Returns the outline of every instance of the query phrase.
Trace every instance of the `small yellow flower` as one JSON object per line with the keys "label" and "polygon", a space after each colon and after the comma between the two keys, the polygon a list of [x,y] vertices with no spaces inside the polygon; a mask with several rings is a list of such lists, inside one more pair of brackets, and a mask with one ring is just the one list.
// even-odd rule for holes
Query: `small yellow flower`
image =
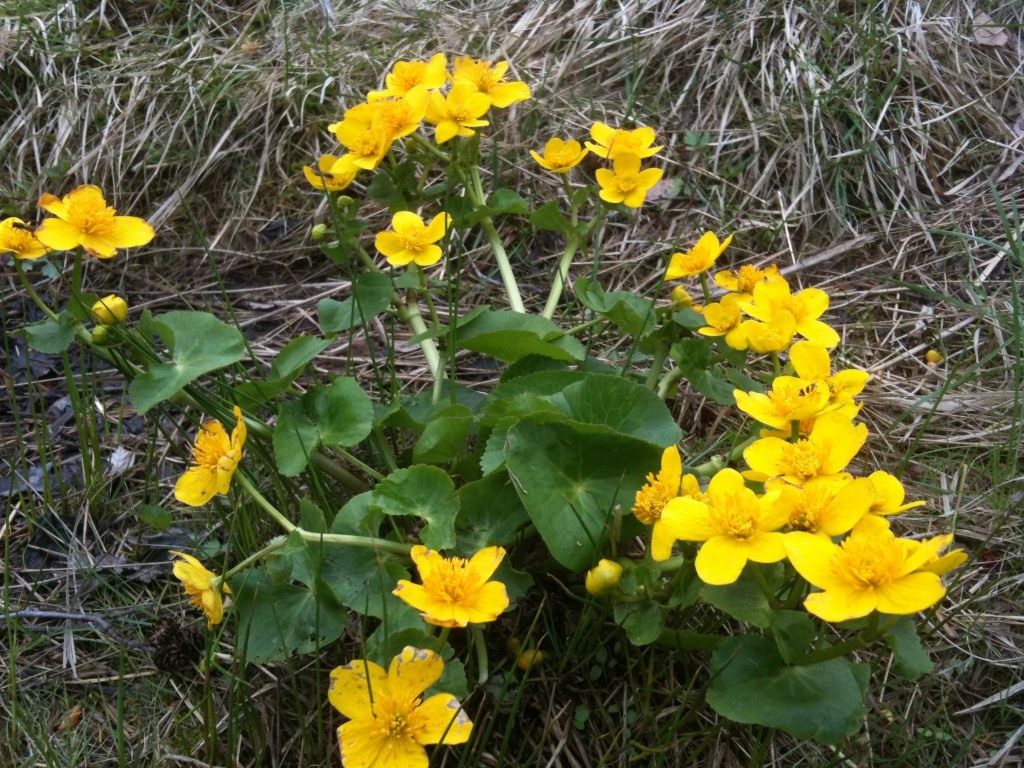
{"label": "small yellow flower", "polygon": [[778,311],[772,315],[768,321],[746,320],[741,323],[738,332],[742,337],[748,348],[758,354],[778,353],[787,350],[792,343],[796,328],[796,321],[792,314],[787,311]]}
{"label": "small yellow flower", "polygon": [[867,372],[859,369],[847,369],[832,373],[830,356],[827,349],[821,344],[810,341],[798,341],[789,349],[790,361],[798,376],[804,379],[823,380],[829,389],[832,404],[842,405],[848,403],[863,390],[870,376]]}
{"label": "small yellow flower", "polygon": [[733,392],[738,408],[762,424],[781,429],[789,428],[793,421],[798,421],[816,416],[829,406],[830,391],[823,381],[811,381],[789,376],[776,376],[772,383],[772,391],[768,394],[756,392],[747,392],[737,389]]}
{"label": "small yellow flower", "polygon": [[497,108],[505,108],[514,103],[531,98],[531,90],[526,83],[519,81],[503,81],[510,65],[508,61],[500,61],[492,65],[488,62],[467,57],[457,57],[453,63],[451,79],[453,83],[466,82],[472,85],[474,89],[488,96],[492,105]]}
{"label": "small yellow flower", "polygon": [[196,439],[192,465],[176,482],[174,493],[177,500],[190,506],[200,506],[208,502],[214,495],[227,493],[234,473],[243,456],[247,430],[241,410],[238,406],[233,406],[236,423],[230,438],[219,420],[208,421],[202,425]]}
{"label": "small yellow flower", "polygon": [[495,620],[510,604],[504,583],[488,580],[504,558],[505,550],[501,547],[486,547],[467,560],[462,558],[447,558],[421,545],[412,547],[411,554],[423,584],[416,584],[407,580],[400,580],[392,593],[422,613],[423,620],[435,625],[449,627],[464,627],[470,623],[483,623]]}
{"label": "small yellow flower", "polygon": [[704,309],[703,314],[708,325],[697,330],[699,334],[710,337],[725,337],[724,341],[730,348],[743,351],[748,348],[745,336],[745,330],[742,323],[743,317],[738,297],[733,294],[725,294],[720,302],[708,304]]}
{"label": "small yellow flower", "polygon": [[880,470],[872,473],[867,478],[858,478],[855,482],[863,486],[870,499],[870,506],[868,512],[873,515],[884,516],[893,516],[914,508],[925,506],[926,501],[919,501],[904,503],[905,497],[905,489],[900,480],[890,473]]}
{"label": "small yellow flower", "polygon": [[927,364],[931,367],[935,367],[941,364],[944,360],[942,353],[934,349],[930,349],[926,351],[925,359]]}
{"label": "small yellow flower", "polygon": [[352,107],[346,111],[341,121],[328,126],[340,144],[350,151],[341,159],[346,159],[360,169],[375,170],[391,148],[395,137],[380,123],[379,110],[375,104],[365,103]]}
{"label": "small yellow flower", "polygon": [[829,307],[829,298],[826,292],[816,288],[808,288],[793,294],[786,280],[780,277],[763,281],[754,286],[752,293],[752,300],[743,304],[742,309],[750,316],[760,321],[769,322],[780,312],[786,312],[792,315],[795,322],[795,332],[807,339],[818,343],[827,348],[833,348],[839,344],[839,335],[834,329],[818,319]]}
{"label": "small yellow flower", "polygon": [[751,470],[745,474],[750,480],[761,481],[774,478],[781,478],[790,483],[799,485],[817,476],[833,476],[842,473],[867,439],[868,431],[865,424],[854,425],[842,414],[830,413],[817,418],[809,435],[792,443],[777,437],[768,437],[757,440],[744,450],[743,457]]}
{"label": "small yellow flower", "polygon": [[676,280],[691,276],[696,276],[710,269],[732,241],[734,235],[730,235],[721,243],[713,232],[708,231],[703,234],[693,248],[686,252],[678,252],[671,254],[669,264],[663,279],[667,281]]}
{"label": "small yellow flower", "polygon": [[412,263],[425,267],[436,263],[442,258],[442,249],[436,243],[444,238],[452,217],[445,213],[437,214],[428,225],[417,215],[409,211],[397,211],[392,218],[392,229],[377,233],[375,240],[375,247],[393,266],[405,266]]}
{"label": "small yellow flower", "polygon": [[376,110],[374,124],[387,134],[392,141],[408,136],[417,130],[425,117],[429,96],[428,92],[423,89],[415,89],[402,97],[385,99],[372,103]]}
{"label": "small yellow flower", "polygon": [[15,217],[9,217],[0,222],[0,254],[7,253],[12,253],[16,259],[35,259],[47,254],[50,249],[36,238],[32,226]]}
{"label": "small yellow flower", "polygon": [[630,154],[642,159],[654,156],[663,146],[652,146],[655,140],[655,131],[648,127],[642,127],[630,130],[622,129],[617,129],[600,122],[596,122],[592,125],[591,132],[592,142],[586,142],[586,147],[600,157],[608,159],[613,159],[622,154]]}
{"label": "small yellow flower", "polygon": [[716,272],[714,276],[714,282],[720,287],[728,291],[741,295],[744,300],[749,300],[755,285],[768,279],[781,278],[781,274],[777,266],[773,264],[762,269],[752,265],[743,265],[737,271],[725,270]]}
{"label": "small yellow flower", "polygon": [[588,571],[585,578],[585,588],[588,593],[595,596],[603,595],[613,589],[619,584],[623,571],[623,566],[618,562],[607,559],[601,559],[598,564]]}
{"label": "small yellow flower", "polygon": [[825,537],[807,533],[793,533],[786,536],[785,547],[789,560],[800,575],[814,586],[822,590],[807,597],[804,604],[809,612],[829,622],[841,622],[866,616],[876,610],[882,613],[896,615],[912,614],[930,607],[944,596],[945,589],[938,574],[923,568],[938,561],[938,552],[952,537],[941,536],[921,543],[897,539],[883,520],[869,516],[856,526],[847,538],[838,546]]}
{"label": "small yellow flower", "polygon": [[108,206],[100,189],[92,185],[81,185],[62,198],[46,193],[40,199],[37,205],[56,217],[44,220],[35,231],[36,238],[47,247],[60,251],[68,251],[81,246],[88,254],[101,258],[112,258],[119,249],[145,245],[151,241],[155,235],[153,228],[144,220],[138,217],[116,215],[116,210]]}
{"label": "small yellow flower", "polygon": [[391,661],[388,670],[369,660],[354,660],[331,671],[328,697],[330,702],[348,721],[338,728],[342,765],[346,768],[426,768],[429,762],[424,745],[442,744],[453,745],[468,742],[473,725],[457,699],[449,693],[437,693],[423,700],[423,692],[440,679],[445,663],[435,651],[407,646]]}
{"label": "small yellow flower", "polygon": [[446,97],[436,91],[431,93],[426,112],[426,120],[435,125],[435,139],[438,144],[442,144],[456,137],[472,137],[475,133],[474,129],[489,125],[488,121],[481,119],[491,106],[490,97],[478,90],[471,84],[465,81],[457,81]]}
{"label": "small yellow flower", "polygon": [[657,523],[666,504],[680,494],[682,478],[682,461],[678,450],[674,445],[663,450],[659,472],[647,474],[645,485],[637,491],[632,511],[635,517],[645,524],[650,525]]}
{"label": "small yellow flower", "polygon": [[533,150],[529,151],[534,160],[545,169],[554,173],[565,174],[578,165],[589,151],[576,140],[563,140],[559,138],[551,138],[546,143],[542,155]]}
{"label": "small yellow flower", "polygon": [[335,192],[344,190],[354,181],[360,169],[350,155],[339,157],[328,154],[320,157],[315,168],[308,166],[303,166],[303,173],[308,182],[315,188],[322,191]]}
{"label": "small yellow flower", "polygon": [[116,325],[122,322],[127,318],[128,310],[128,305],[125,299],[115,294],[111,294],[96,301],[92,306],[90,310],[91,315],[96,322],[102,325]]}
{"label": "small yellow flower", "polygon": [[369,92],[367,101],[374,101],[389,97],[401,97],[415,90],[434,90],[442,87],[447,80],[447,60],[444,53],[437,53],[428,61],[417,60],[396,62],[392,70],[385,78],[385,89]]}
{"label": "small yellow flower", "polygon": [[216,573],[209,570],[195,557],[181,552],[173,551],[169,552],[178,559],[173,562],[173,574],[182,584],[190,600],[197,608],[201,609],[206,617],[209,629],[223,621],[224,603],[222,593],[231,594],[231,589],[226,583],[222,583]]}
{"label": "small yellow flower", "polygon": [[660,541],[652,536],[652,558],[658,562],[670,557],[672,543],[677,540],[704,542],[696,557],[695,565],[698,576],[707,584],[722,585],[735,583],[747,562],[774,563],[784,559],[783,534],[777,530],[787,522],[787,513],[776,505],[777,492],[759,496],[746,487],[742,476],[735,470],[727,468],[716,473],[708,485],[706,503],[687,497],[676,498],[667,504],[662,516],[663,535]]}
{"label": "small yellow flower", "polygon": [[601,168],[596,171],[596,179],[601,188],[599,195],[602,200],[613,204],[622,203],[631,208],[638,208],[642,206],[649,191],[663,176],[663,169],[653,168],[640,171],[640,156],[630,153],[616,154],[613,160],[613,169]]}

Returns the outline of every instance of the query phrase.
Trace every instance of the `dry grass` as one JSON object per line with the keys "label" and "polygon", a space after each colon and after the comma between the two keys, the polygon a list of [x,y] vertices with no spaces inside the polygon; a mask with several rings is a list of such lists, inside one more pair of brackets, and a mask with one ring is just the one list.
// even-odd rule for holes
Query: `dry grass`
{"label": "dry grass", "polygon": [[[293,334],[312,331],[317,300],[348,288],[304,236],[322,203],[301,181],[300,166],[334,147],[324,129],[397,59],[444,51],[508,59],[537,96],[501,124],[493,170],[543,193],[548,182],[518,159],[553,131],[581,136],[594,119],[652,125],[663,139],[667,174],[682,183],[679,195],[659,200],[633,222],[615,220],[603,242],[602,282],[608,287],[650,291],[667,250],[705,228],[737,232],[735,260],[779,261],[800,283],[824,287],[834,297],[830,317],[843,331],[845,361],[873,371],[865,417],[872,428],[871,463],[900,469],[915,495],[931,502],[913,521],[919,531],[953,526],[974,557],[940,611],[930,640],[940,671],[917,684],[881,687],[862,738],[836,753],[777,739],[752,756],[761,736],[742,728],[714,730],[705,712],[689,720],[668,684],[647,687],[650,705],[632,737],[653,749],[635,765],[1019,765],[1024,736],[1018,671],[1024,655],[1021,499],[1022,353],[1020,205],[1024,197],[1024,11],[1014,2],[987,8],[989,27],[970,3],[855,4],[836,0],[719,2],[421,3],[248,2],[229,4],[146,1],[81,4],[9,0],[0,11],[0,168],[0,212],[29,218],[35,197],[88,181],[109,190],[118,208],[148,217],[160,230],[157,243],[127,260],[90,264],[92,282],[132,295],[136,307],[206,306],[234,312],[259,357],[270,358]],[[0,765],[202,765],[195,691],[208,683],[165,676],[131,647],[157,612],[182,610],[165,580],[128,579],[143,544],[132,508],[167,495],[165,449],[122,422],[117,382],[83,375],[77,386],[114,407],[97,425],[72,425],[25,450],[17,447],[25,432],[53,425],[44,409],[68,390],[61,373],[45,372],[29,383],[5,366],[10,405],[0,407],[0,445],[5,456],[78,465],[91,445],[106,457],[121,442],[137,455],[136,469],[115,480],[84,470],[85,492],[12,496],[0,521],[6,610],[43,609],[103,616],[109,627],[34,618],[0,633],[0,674],[19,681],[20,701],[0,700]],[[627,765],[626,706],[644,681],[642,665],[594,685],[584,657],[562,677],[539,675],[527,698],[538,727],[522,737],[537,765]],[[312,679],[337,660],[333,653],[286,668],[234,669],[250,686],[234,715],[219,701],[220,725],[244,747],[222,765],[328,764],[330,734],[293,713],[310,711],[307,688],[278,680]],[[531,304],[540,305],[558,249],[539,239],[513,253]],[[13,272],[5,267],[4,330],[23,323]],[[680,402],[682,424],[707,421],[707,407],[690,397]],[[684,727],[711,734],[703,745],[675,743],[671,732]],[[496,284],[489,262],[474,266],[480,297]],[[177,528],[199,536],[219,521],[182,520]],[[581,700],[600,713],[589,725],[573,724]],[[319,362],[344,361],[350,351],[339,345]],[[923,354],[940,348],[946,362],[928,367]],[[65,720],[78,704],[86,714],[78,725]],[[404,375],[423,372],[413,354]],[[53,550],[27,564],[31,549]]]}

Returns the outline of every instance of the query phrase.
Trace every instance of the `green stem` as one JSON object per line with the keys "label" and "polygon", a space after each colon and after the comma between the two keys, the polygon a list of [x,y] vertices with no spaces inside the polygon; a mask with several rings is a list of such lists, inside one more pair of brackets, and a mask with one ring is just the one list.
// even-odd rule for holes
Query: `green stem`
{"label": "green stem", "polygon": [[701,272],[699,275],[699,279],[702,290],[705,303],[707,304],[712,302],[712,293],[708,281],[706,272]]}
{"label": "green stem", "polygon": [[658,380],[669,352],[668,345],[661,344],[656,350],[648,373],[645,382],[645,386],[649,389],[657,391]]}
{"label": "green stem", "polygon": [[[516,312],[525,313],[525,306],[522,300],[517,282],[505,249],[491,217],[484,217],[480,223],[495,256],[504,285],[510,306]],[[479,208],[483,208],[486,204],[486,198],[477,166],[474,164],[469,167],[469,182],[466,188],[473,204]]]}
{"label": "green stem", "polygon": [[478,682],[481,686],[486,682],[489,676],[488,657],[485,639],[481,627],[476,626],[472,626],[471,631],[477,664],[478,678]]}
{"label": "green stem", "polygon": [[884,623],[879,623],[876,613],[874,616],[874,627],[870,626],[856,636],[831,647],[821,649],[803,655],[793,661],[793,666],[803,666],[815,664],[841,657],[862,649],[886,633],[902,618],[897,616]]}
{"label": "green stem", "polygon": [[[445,372],[443,361],[435,342],[430,338],[424,338],[419,343],[434,381],[433,402],[438,403]],[[400,318],[408,324],[415,335],[426,334],[428,330],[419,309],[418,304],[411,303],[396,299],[395,303]]]}
{"label": "green stem", "polygon": [[451,628],[446,626],[445,627],[441,627],[434,644],[436,653],[441,654],[449,636]]}
{"label": "green stem", "polygon": [[674,386],[679,380],[683,378],[683,372],[681,368],[676,367],[666,373],[659,383],[656,391],[659,398],[664,400],[668,397]]}
{"label": "green stem", "polygon": [[774,375],[777,377],[781,375],[782,371],[781,361],[777,352],[771,352],[770,355],[773,365]]}
{"label": "green stem", "polygon": [[277,508],[258,491],[244,472],[236,471],[235,475],[238,482],[242,487],[253,499],[265,511],[289,534],[299,528],[284,516]]}
{"label": "green stem", "polygon": [[333,447],[332,451],[339,454],[348,462],[368,476],[378,481],[384,480],[386,476],[357,458],[346,450],[339,447]]}
{"label": "green stem", "polygon": [[551,289],[543,311],[542,316],[549,319],[553,318],[567,281],[569,269],[580,243],[576,235],[572,235],[558,264]]}
{"label": "green stem", "polygon": [[23,287],[35,305],[52,321],[59,322],[59,317],[57,313],[52,310],[38,294],[25,273],[21,260],[14,258],[14,264],[15,270]]}
{"label": "green stem", "polygon": [[284,546],[287,542],[287,538],[283,536],[279,536],[274,539],[266,546],[242,560],[219,577],[219,582],[224,582],[235,574],[274,551]]}

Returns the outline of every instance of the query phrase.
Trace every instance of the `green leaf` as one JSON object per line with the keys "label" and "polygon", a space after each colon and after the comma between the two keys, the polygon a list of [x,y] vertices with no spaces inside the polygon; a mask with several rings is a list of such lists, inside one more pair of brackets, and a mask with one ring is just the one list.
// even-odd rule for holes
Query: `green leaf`
{"label": "green leaf", "polygon": [[663,612],[659,605],[651,601],[645,601],[640,603],[616,604],[614,608],[615,619],[624,629],[630,642],[636,646],[648,645],[657,640],[663,628]]}
{"label": "green leaf", "polygon": [[489,311],[483,312],[468,323],[459,326],[456,332],[456,348],[467,349],[507,362],[513,362],[529,355],[541,355],[559,360],[584,360],[586,348],[576,339],[567,335],[550,320],[536,315],[528,315],[511,311]]}
{"label": "green leaf", "polygon": [[498,545],[509,545],[518,540],[524,527],[529,523],[529,517],[507,473],[496,472],[484,478],[464,485],[458,491],[460,506],[456,522],[458,530],[458,551],[465,554],[471,554],[487,546]]}
{"label": "green leaf", "polygon": [[650,443],[581,424],[553,422],[534,416],[520,421],[508,431],[506,463],[521,500],[553,557],[564,566],[576,572],[584,571],[600,558],[614,505],[630,505],[647,472],[658,465],[661,451]]}
{"label": "green leaf", "polygon": [[448,474],[439,468],[427,465],[417,465],[395,471],[377,485],[372,492],[371,506],[386,514],[396,516],[417,516],[428,522],[421,532],[420,538],[424,545],[435,550],[451,548],[455,543],[454,523],[459,507],[459,498],[455,494],[454,483]]}
{"label": "green leaf", "polygon": [[165,531],[171,526],[173,519],[170,513],[162,507],[156,505],[142,504],[137,507],[135,511],[136,516],[143,522],[158,531]]}
{"label": "green leaf", "polygon": [[58,317],[58,322],[48,318],[40,322],[23,327],[20,332],[25,338],[30,348],[36,351],[46,354],[60,354],[67,350],[75,338],[74,320],[68,312],[62,312]]}
{"label": "green leaf", "polygon": [[350,447],[365,439],[371,433],[373,421],[373,403],[354,378],[338,376],[326,387],[319,387],[306,395],[303,400],[307,413],[315,420],[322,444]]}
{"label": "green leaf", "polygon": [[249,569],[230,579],[234,595],[234,610],[238,618],[236,641],[239,652],[245,661],[258,664],[274,660],[284,660],[296,653],[307,653],[323,647],[339,637],[347,624],[347,611],[338,604],[330,592],[318,581],[314,589],[287,581],[276,582],[262,569]]}
{"label": "green leaf", "polygon": [[625,332],[635,336],[643,335],[655,325],[654,303],[650,300],[625,291],[617,291],[605,292],[597,281],[586,277],[580,277],[574,284],[574,293],[583,304],[596,312],[604,315]]}
{"label": "green leaf", "polygon": [[152,363],[148,370],[135,378],[128,387],[131,400],[140,414],[172,396],[201,375],[230,365],[242,359],[247,354],[244,338],[237,328],[224,323],[210,313],[187,311],[173,311],[151,318],[146,325],[149,329],[157,334],[167,347],[172,363]]}
{"label": "green leaf", "polygon": [[523,215],[530,213],[530,207],[527,201],[512,189],[504,188],[498,188],[489,197],[487,201],[487,206],[492,215],[514,214]]}
{"label": "green leaf", "polygon": [[301,401],[293,401],[280,404],[273,439],[274,454],[279,473],[286,476],[295,476],[306,468],[310,454],[317,448],[319,440],[319,431],[316,425],[305,412]]}
{"label": "green leaf", "polygon": [[807,651],[815,635],[815,627],[809,616],[804,611],[778,610],[772,614],[770,621],[770,628],[778,650],[787,665]]}
{"label": "green leaf", "polygon": [[576,421],[606,426],[620,433],[641,439],[662,447],[676,444],[682,438],[682,432],[666,405],[654,392],[631,380],[616,376],[597,374],[589,374],[581,380],[570,384],[549,399],[570,418]]}
{"label": "green leaf", "polygon": [[915,680],[923,675],[930,673],[933,669],[934,665],[922,644],[912,617],[908,616],[902,618],[891,628],[885,633],[884,638],[894,654],[896,673],[908,680]]}
{"label": "green leaf", "polygon": [[466,446],[466,439],[473,424],[473,419],[470,410],[461,404],[445,406],[426,426],[413,448],[413,462],[417,464],[444,464],[454,459]]}
{"label": "green leaf", "polygon": [[863,691],[860,684],[861,670],[845,659],[835,659],[811,665],[787,667],[770,638],[746,635],[726,639],[712,655],[712,672],[706,700],[716,712],[736,722],[762,725],[783,730],[796,738],[809,739],[826,744],[838,742],[858,729],[866,713]]}
{"label": "green leaf", "polygon": [[540,230],[567,233],[571,231],[571,225],[569,220],[561,213],[558,202],[552,201],[541,206],[533,211],[529,218],[530,223],[536,228]]}
{"label": "green leaf", "polygon": [[305,497],[300,501],[299,510],[299,524],[304,530],[316,533],[326,532],[328,528],[325,515],[322,509],[318,506],[309,498]]}
{"label": "green leaf", "polygon": [[766,566],[754,563],[748,563],[740,577],[734,584],[721,586],[703,584],[700,594],[702,599],[736,619],[747,622],[760,628],[767,628],[772,621],[773,610],[754,575],[752,569],[760,568],[766,579],[773,586],[777,586],[782,577],[782,570],[777,564]]}
{"label": "green leaf", "polygon": [[376,272],[366,272],[358,275],[354,281],[352,296],[340,301],[327,298],[321,300],[317,306],[318,317],[322,331],[326,334],[334,334],[359,327],[386,310],[392,302],[394,291],[392,284],[387,275]]}
{"label": "green leaf", "polygon": [[301,373],[305,366],[330,344],[330,340],[317,337],[299,336],[290,341],[276,356],[265,379],[261,381],[254,381],[242,383],[234,388],[236,401],[244,408],[261,404],[286,391],[297,376]]}

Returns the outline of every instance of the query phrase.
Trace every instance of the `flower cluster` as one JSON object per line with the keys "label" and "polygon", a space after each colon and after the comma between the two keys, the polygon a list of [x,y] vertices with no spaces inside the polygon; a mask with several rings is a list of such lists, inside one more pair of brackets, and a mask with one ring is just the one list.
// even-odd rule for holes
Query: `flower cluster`
{"label": "flower cluster", "polygon": [[[788,351],[788,373],[775,376],[768,393],[734,390],[737,407],[765,427],[743,451],[746,470],[720,469],[702,490],[695,475],[685,474],[675,446],[665,450],[659,473],[650,475],[636,497],[633,514],[652,527],[651,554],[656,562],[668,559],[677,540],[701,543],[694,563],[698,576],[709,585],[734,584],[748,563],[773,563],[788,560],[801,577],[819,590],[806,597],[805,608],[820,618],[835,622],[863,617],[874,611],[904,616],[930,607],[946,593],[939,576],[967,559],[961,550],[939,556],[953,536],[940,535],[922,542],[895,536],[888,518],[924,502],[904,503],[904,489],[898,478],[881,470],[858,478],[848,468],[867,440],[867,426],[855,421],[860,407],[856,400],[870,378],[859,369],[834,370],[828,349],[838,344],[838,333],[819,319],[829,304],[826,292],[811,288],[794,293],[776,270],[744,270],[716,275],[716,283],[731,290],[720,302],[703,308],[709,326],[700,330],[707,336],[725,336],[725,343],[734,348],[776,353]],[[673,254],[668,279],[706,272],[727,245],[708,232],[689,254]]]}
{"label": "flower cluster", "polygon": [[603,167],[596,171],[595,178],[600,188],[599,197],[607,203],[624,205],[631,208],[641,208],[650,190],[662,179],[664,171],[658,168],[641,169],[641,161],[658,153],[662,146],[654,146],[655,132],[652,128],[642,127],[630,130],[615,128],[601,122],[595,122],[591,128],[591,140],[582,146],[578,140],[554,138],[547,140],[542,154],[531,150],[531,155],[542,168],[557,174],[566,174],[580,163],[589,152],[610,162],[611,168]]}
{"label": "flower cluster", "polygon": [[433,125],[435,142],[442,145],[456,137],[472,137],[477,130],[490,124],[485,118],[491,108],[504,108],[531,97],[530,88],[523,82],[506,80],[508,61],[492,63],[467,57],[456,57],[450,65],[445,54],[439,53],[427,60],[398,61],[385,79],[385,87],[368,93],[365,101],[346,110],[341,120],[328,127],[344,150],[345,154],[320,156],[315,167],[305,166],[304,175],[315,188],[331,192],[344,190],[354,181],[359,171],[374,171],[397,142],[415,134],[424,123]]}

